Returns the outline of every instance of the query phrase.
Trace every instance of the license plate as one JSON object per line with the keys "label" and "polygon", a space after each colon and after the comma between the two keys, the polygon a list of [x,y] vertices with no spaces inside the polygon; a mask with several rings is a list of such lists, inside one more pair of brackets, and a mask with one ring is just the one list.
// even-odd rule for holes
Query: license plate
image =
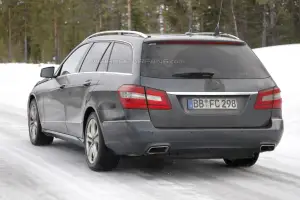
{"label": "license plate", "polygon": [[192,110],[195,109],[238,109],[238,104],[236,99],[230,98],[231,99],[225,98],[195,98],[193,99],[188,99],[188,109]]}

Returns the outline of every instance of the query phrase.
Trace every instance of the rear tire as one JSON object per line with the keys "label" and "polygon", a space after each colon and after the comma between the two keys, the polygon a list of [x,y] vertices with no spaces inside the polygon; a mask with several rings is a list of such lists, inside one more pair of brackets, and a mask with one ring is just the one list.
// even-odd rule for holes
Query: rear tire
{"label": "rear tire", "polygon": [[228,167],[250,167],[256,164],[257,161],[259,157],[259,154],[255,154],[254,157],[250,158],[240,159],[236,159],[232,160],[228,159],[224,159],[224,161]]}
{"label": "rear tire", "polygon": [[89,115],[85,127],[85,151],[86,161],[90,169],[94,171],[110,171],[116,168],[119,162],[119,156],[116,156],[111,150],[106,147],[104,141],[100,126],[100,124],[97,116],[94,112]]}
{"label": "rear tire", "polygon": [[52,143],[54,139],[53,137],[45,135],[42,131],[42,127],[41,126],[40,121],[37,104],[35,100],[33,99],[30,103],[28,115],[28,121],[29,135],[31,143],[36,146],[41,146],[48,145],[52,144]]}

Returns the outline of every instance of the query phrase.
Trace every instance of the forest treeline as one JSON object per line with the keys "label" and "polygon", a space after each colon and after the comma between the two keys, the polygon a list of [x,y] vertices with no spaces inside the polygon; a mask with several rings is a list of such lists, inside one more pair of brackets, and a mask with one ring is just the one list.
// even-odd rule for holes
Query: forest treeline
{"label": "forest treeline", "polygon": [[[204,31],[209,32],[214,31],[217,23],[222,0],[0,0],[0,62],[46,62],[55,60],[59,62],[66,56],[73,47],[90,34],[100,31],[120,29],[140,31],[146,33],[184,33],[190,30],[194,32]],[[300,43],[300,0],[223,0],[223,6],[220,24],[221,31],[236,35],[244,40],[253,48],[258,47],[294,43]]]}

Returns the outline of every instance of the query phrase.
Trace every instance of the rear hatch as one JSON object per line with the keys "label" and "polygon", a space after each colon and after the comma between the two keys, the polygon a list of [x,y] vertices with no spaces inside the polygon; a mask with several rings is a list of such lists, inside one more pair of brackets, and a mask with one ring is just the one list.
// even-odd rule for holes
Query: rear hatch
{"label": "rear hatch", "polygon": [[272,112],[272,109],[256,109],[255,106],[259,91],[275,88],[275,84],[266,69],[249,47],[245,43],[237,41],[226,41],[149,41],[148,43],[144,43],[141,66],[141,85],[147,88],[165,91],[169,100],[170,105],[170,109],[149,109],[150,118],[154,126],[158,128],[244,128],[263,127],[269,124]]}

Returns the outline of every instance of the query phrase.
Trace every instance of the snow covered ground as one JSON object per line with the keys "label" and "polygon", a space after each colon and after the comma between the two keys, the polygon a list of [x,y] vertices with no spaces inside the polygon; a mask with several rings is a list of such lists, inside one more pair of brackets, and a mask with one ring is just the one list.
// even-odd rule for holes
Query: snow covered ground
{"label": "snow covered ground", "polygon": [[117,199],[128,200],[140,199],[151,200],[169,199],[180,200],[193,200],[197,199],[208,200],[240,199],[244,200],[263,199],[280,199],[297,200],[300,196],[300,144],[300,110],[298,81],[300,66],[298,55],[300,51],[300,45],[286,45],[255,50],[281,89],[283,98],[283,112],[285,120],[285,133],[281,143],[275,152],[263,154],[255,167],[248,169],[227,169],[221,161],[209,160],[192,161],[186,160],[168,164],[161,170],[145,168],[138,162],[123,160],[120,166],[116,171],[108,173],[95,173],[90,171],[85,163],[82,149],[66,142],[57,140],[52,146],[38,148],[33,146],[29,143],[26,116],[26,106],[28,94],[36,82],[40,79],[39,75],[41,67],[50,65],[16,64],[0,64],[0,200],[49,200],[106,199],[113,200]]}

